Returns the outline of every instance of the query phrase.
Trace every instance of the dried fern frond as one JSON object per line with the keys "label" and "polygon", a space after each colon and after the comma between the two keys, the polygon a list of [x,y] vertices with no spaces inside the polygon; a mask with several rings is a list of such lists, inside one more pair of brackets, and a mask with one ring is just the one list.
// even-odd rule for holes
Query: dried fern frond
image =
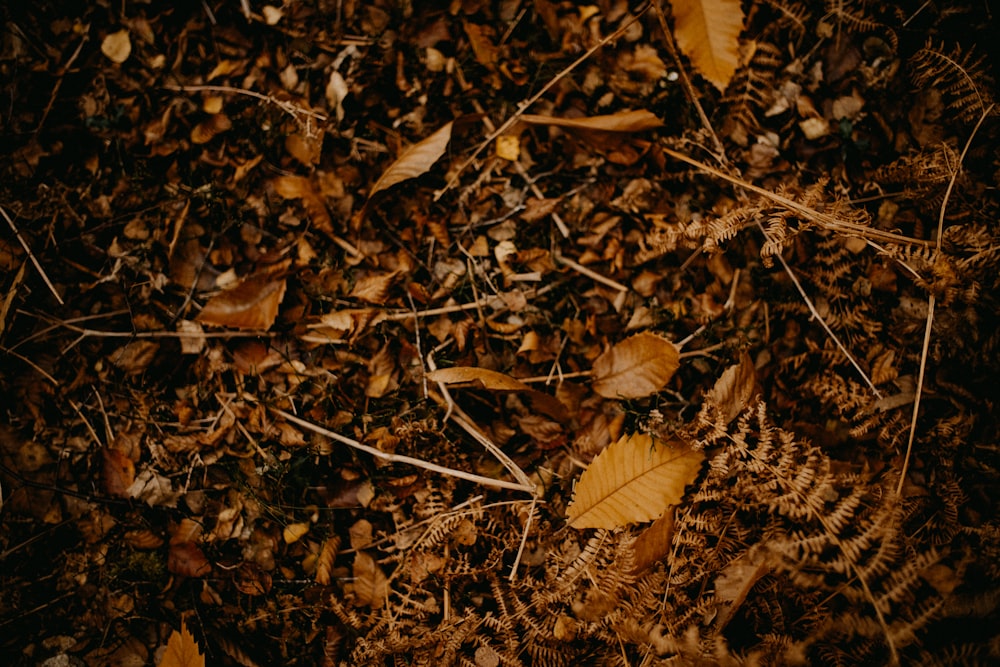
{"label": "dried fern frond", "polygon": [[985,57],[976,55],[971,49],[963,53],[961,46],[956,46],[949,52],[943,44],[939,47],[930,41],[910,58],[911,79],[918,88],[937,88],[945,95],[946,109],[963,124],[974,124],[993,103],[992,95],[993,81],[987,70]]}

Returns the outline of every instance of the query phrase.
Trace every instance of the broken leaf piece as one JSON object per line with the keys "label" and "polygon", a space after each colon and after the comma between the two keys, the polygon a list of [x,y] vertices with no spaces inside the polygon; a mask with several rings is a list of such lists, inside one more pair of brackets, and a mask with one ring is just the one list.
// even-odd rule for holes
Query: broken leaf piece
{"label": "broken leaf piece", "polygon": [[114,63],[121,64],[127,60],[131,53],[132,48],[128,30],[123,29],[109,34],[102,40],[101,47],[101,52]]}
{"label": "broken leaf piece", "polygon": [[650,332],[642,332],[620,342],[597,358],[593,365],[594,391],[607,398],[621,398],[630,399],[648,396],[661,390],[669,381],[679,366],[679,351],[673,343],[658,335]]}
{"label": "broken leaf piece", "polygon": [[286,289],[286,279],[274,279],[270,276],[248,277],[234,287],[210,298],[196,319],[205,324],[242,329],[268,329],[273,325]]}
{"label": "broken leaf piece", "polygon": [[686,486],[695,479],[704,456],[702,450],[694,450],[680,440],[662,442],[646,434],[630,434],[622,437],[599,454],[581,476],[575,488],[573,500],[567,511],[571,527],[579,529],[590,528],[612,529],[632,523],[647,521],[660,517],[667,507],[680,502]]}

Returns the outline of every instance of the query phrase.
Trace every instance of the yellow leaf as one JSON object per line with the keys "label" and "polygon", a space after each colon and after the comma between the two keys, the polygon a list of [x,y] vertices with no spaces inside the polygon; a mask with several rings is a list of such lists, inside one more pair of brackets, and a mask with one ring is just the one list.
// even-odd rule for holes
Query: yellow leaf
{"label": "yellow leaf", "polygon": [[117,64],[124,63],[130,55],[131,51],[131,44],[128,31],[125,29],[109,34],[102,40],[101,49],[102,53],[112,61]]}
{"label": "yellow leaf", "polygon": [[419,176],[427,172],[431,167],[444,153],[451,137],[452,122],[448,122],[434,133],[405,150],[386,170],[377,181],[369,194],[369,199],[379,192],[387,189],[399,183]]}
{"label": "yellow leaf", "polygon": [[594,389],[598,394],[607,398],[641,398],[660,391],[669,381],[679,366],[679,352],[674,344],[662,337],[650,332],[643,332],[625,339],[597,358],[593,365]]}
{"label": "yellow leaf", "polygon": [[182,619],[180,632],[174,631],[169,638],[166,649],[157,667],[205,667],[205,658],[200,652],[197,644],[193,636],[187,629]]}
{"label": "yellow leaf", "polygon": [[681,50],[690,60],[692,65],[721,92],[727,87],[739,64],[739,36],[743,26],[744,18],[740,0],[672,0],[675,38]]}
{"label": "yellow leaf", "polygon": [[692,449],[682,441],[661,442],[644,433],[624,436],[604,450],[582,474],[576,486],[573,500],[567,511],[571,527],[579,529],[590,528],[612,529],[636,522],[648,521],[659,517],[668,506],[679,503],[686,487],[697,475],[704,456],[702,451]]}

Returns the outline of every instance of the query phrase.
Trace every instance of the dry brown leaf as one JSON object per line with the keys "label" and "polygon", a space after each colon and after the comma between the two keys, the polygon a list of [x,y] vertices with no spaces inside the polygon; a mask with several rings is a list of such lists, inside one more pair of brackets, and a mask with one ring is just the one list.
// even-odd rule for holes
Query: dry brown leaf
{"label": "dry brown leaf", "polygon": [[242,329],[268,329],[273,325],[286,289],[286,279],[275,279],[271,276],[251,276],[232,288],[220,293],[209,300],[197,317],[197,321],[205,324]]}
{"label": "dry brown leaf", "polygon": [[128,31],[125,29],[109,34],[102,40],[101,48],[101,52],[113,62],[117,64],[121,64],[125,62],[130,55],[132,47]]}
{"label": "dry brown leaf", "polygon": [[386,170],[376,182],[369,194],[369,200],[375,195],[399,183],[419,176],[427,172],[444,153],[451,137],[453,122],[448,122],[434,133],[405,150]]}
{"label": "dry brown leaf", "polygon": [[391,272],[387,273],[370,274],[359,279],[350,292],[350,296],[366,302],[379,305],[384,304],[388,296],[389,291],[397,278],[399,272]]}
{"label": "dry brown leaf", "polygon": [[668,506],[679,503],[686,487],[697,475],[705,454],[700,450],[694,450],[681,441],[661,442],[646,434],[632,434],[624,436],[601,453],[582,474],[574,490],[574,498],[567,511],[571,527],[579,529],[590,528],[612,529],[633,523],[652,520],[662,515]]}
{"label": "dry brown leaf", "polygon": [[211,573],[211,565],[198,545],[191,541],[175,542],[172,538],[168,556],[167,567],[168,571],[177,575],[187,577],[199,577],[206,576]]}
{"label": "dry brown leaf", "polygon": [[679,366],[679,353],[675,345],[661,336],[648,332],[642,332],[620,342],[597,358],[593,365],[593,388],[598,394],[607,398],[621,398],[630,399],[648,396],[661,390],[669,381]]}
{"label": "dry brown leaf", "polygon": [[182,619],[180,632],[174,630],[169,639],[167,645],[158,667],[204,667],[206,663],[193,636],[188,630]]}
{"label": "dry brown leaf", "polygon": [[663,127],[663,122],[652,113],[646,110],[628,110],[611,114],[580,118],[561,118],[549,116],[526,114],[519,119],[528,124],[553,126],[574,130],[609,132],[636,132]]}
{"label": "dry brown leaf", "polygon": [[427,379],[445,384],[472,384],[488,390],[501,391],[532,391],[530,386],[508,375],[487,369],[474,367],[453,367],[435,370],[427,374]]}
{"label": "dry brown leaf", "polygon": [[380,607],[387,596],[389,581],[372,557],[364,552],[356,552],[353,568],[355,601],[359,606]]}
{"label": "dry brown leaf", "polygon": [[753,362],[747,353],[743,351],[739,363],[728,368],[716,382],[712,389],[708,393],[706,399],[720,411],[724,418],[725,423],[729,423],[741,413],[751,399],[755,390],[755,370]]}
{"label": "dry brown leaf", "polygon": [[720,91],[725,90],[739,65],[739,37],[743,27],[744,17],[740,0],[672,0],[674,23],[674,35],[681,50],[700,73]]}
{"label": "dry brown leaf", "polygon": [[665,558],[670,549],[675,521],[675,507],[668,507],[666,511],[638,536],[632,546],[634,556],[633,560],[632,573],[636,575],[640,574],[657,562]]}
{"label": "dry brown leaf", "polygon": [[276,194],[286,199],[299,199],[311,219],[320,230],[328,234],[334,234],[332,219],[328,210],[322,193],[308,177],[294,175],[282,175],[274,178],[270,182]]}

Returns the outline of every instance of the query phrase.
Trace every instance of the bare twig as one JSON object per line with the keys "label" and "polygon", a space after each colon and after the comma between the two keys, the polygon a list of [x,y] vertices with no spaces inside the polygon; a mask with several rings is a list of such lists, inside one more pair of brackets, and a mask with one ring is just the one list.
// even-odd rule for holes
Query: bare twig
{"label": "bare twig", "polygon": [[[928,309],[912,413],[906,451],[896,492],[897,496],[901,495],[905,482],[914,445],[917,423],[926,371],[936,303],[936,299],[932,286],[928,299]],[[963,162],[974,138],[985,120],[991,112],[995,105],[991,104],[985,110],[967,140],[952,174],[941,204],[936,238],[935,249],[941,252],[943,233],[947,207]]]}
{"label": "bare twig", "polygon": [[441,474],[466,480],[488,487],[521,491],[534,495],[535,491],[534,486],[529,483],[521,483],[498,480],[442,466],[429,462],[407,456],[389,453],[363,444],[351,438],[339,434],[307,421],[280,409],[273,407],[269,409],[276,414],[280,415],[288,421],[320,435],[324,436],[355,449],[389,462],[406,464]]}
{"label": "bare twig", "polygon": [[60,305],[64,305],[64,302],[58,293],[39,262],[33,253],[30,247],[20,233],[11,217],[9,216],[4,208],[0,205],[0,212],[12,230],[38,272],[49,289]]}
{"label": "bare twig", "polygon": [[552,257],[558,262],[565,265],[577,272],[615,290],[622,292],[627,292],[630,288],[618,282],[604,276],[562,255],[561,253],[555,252]]}

